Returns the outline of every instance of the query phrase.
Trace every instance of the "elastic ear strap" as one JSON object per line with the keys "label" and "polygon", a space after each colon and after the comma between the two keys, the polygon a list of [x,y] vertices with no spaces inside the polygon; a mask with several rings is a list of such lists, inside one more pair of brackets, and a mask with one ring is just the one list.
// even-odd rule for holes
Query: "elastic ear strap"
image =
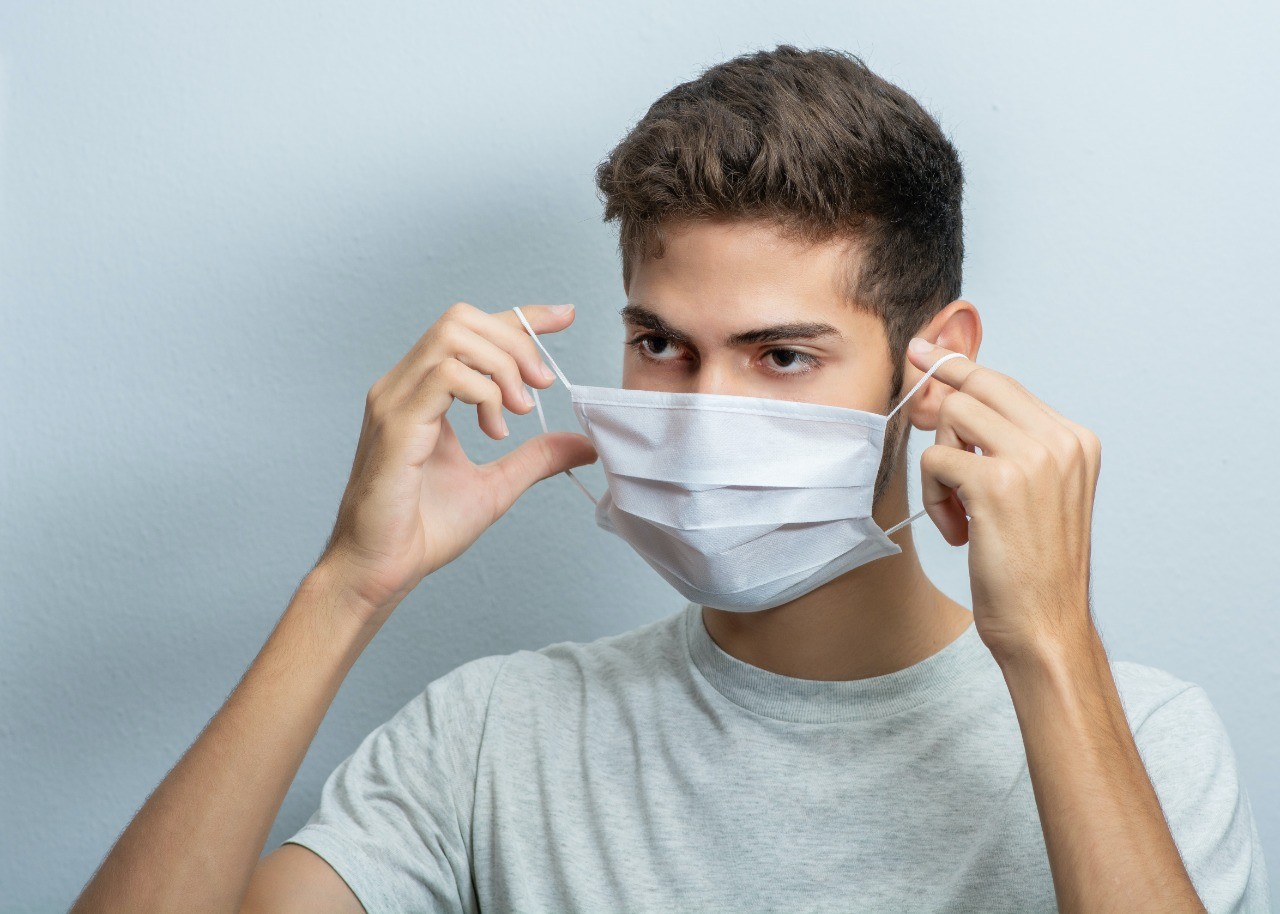
{"label": "elastic ear strap", "polygon": [[[941,358],[930,367],[925,374],[913,387],[898,405],[889,413],[887,418],[891,418],[929,378],[943,363],[952,358],[965,357],[963,353],[952,352]],[[912,523],[927,513],[927,509],[922,509],[914,514],[884,531],[886,536],[891,535],[900,529]]]}
{"label": "elastic ear strap", "polygon": [[886,536],[890,536],[898,530],[912,523],[927,513],[927,509],[922,509],[915,514],[893,526],[884,532]]}
{"label": "elastic ear strap", "polygon": [[931,376],[942,364],[951,359],[956,358],[963,358],[967,357],[963,353],[953,352],[944,356],[932,365],[900,402],[896,407],[887,414],[886,418],[891,418]]}
{"label": "elastic ear strap", "polygon": [[538,347],[546,357],[556,375],[567,389],[573,387],[561,371],[553,358],[545,348],[518,306],[513,306],[513,310]]}
{"label": "elastic ear strap", "polygon": [[[536,343],[546,356],[558,377],[567,388],[571,386],[549,354],[545,349],[517,305],[513,309]],[[532,395],[535,405],[539,422],[544,433],[549,433],[538,390],[529,385],[525,385]],[[594,504],[599,501],[570,470],[563,470]]]}

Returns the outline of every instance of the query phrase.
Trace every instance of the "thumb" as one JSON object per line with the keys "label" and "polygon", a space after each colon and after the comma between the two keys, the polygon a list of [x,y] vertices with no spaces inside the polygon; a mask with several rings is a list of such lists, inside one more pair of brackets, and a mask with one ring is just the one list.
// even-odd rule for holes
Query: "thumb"
{"label": "thumb", "polygon": [[495,471],[499,508],[504,512],[530,487],[537,482],[571,468],[595,462],[599,456],[588,438],[584,435],[566,432],[551,432],[537,435],[523,442],[519,446],[490,464]]}

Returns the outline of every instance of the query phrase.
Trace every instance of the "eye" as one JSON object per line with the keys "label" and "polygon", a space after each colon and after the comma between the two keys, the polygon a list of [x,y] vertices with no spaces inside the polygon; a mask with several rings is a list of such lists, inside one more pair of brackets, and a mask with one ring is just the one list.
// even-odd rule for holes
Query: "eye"
{"label": "eye", "polygon": [[626,344],[636,349],[641,357],[656,362],[665,362],[672,361],[679,351],[674,342],[670,338],[650,333],[640,335],[628,340]]}
{"label": "eye", "polygon": [[806,373],[819,366],[820,361],[816,356],[795,350],[783,348],[770,349],[765,355],[766,358],[773,358],[779,367],[768,369],[774,373],[781,375],[797,375]]}
{"label": "eye", "polygon": [[[807,373],[821,366],[821,359],[811,354],[787,348],[774,348],[766,351],[763,356],[765,371],[777,377],[793,377]],[[681,353],[681,346],[670,338],[657,333],[644,333],[626,341],[626,345],[633,347],[642,359],[655,363],[670,363],[678,360]]]}

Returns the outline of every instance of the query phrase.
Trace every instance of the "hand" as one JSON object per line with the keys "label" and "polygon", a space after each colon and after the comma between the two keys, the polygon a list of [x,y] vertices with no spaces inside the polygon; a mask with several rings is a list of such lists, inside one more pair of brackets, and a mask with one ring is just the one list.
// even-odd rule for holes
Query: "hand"
{"label": "hand", "polygon": [[[1100,466],[1101,442],[1093,432],[1057,413],[1010,377],[965,359],[950,359],[931,376],[951,387],[938,408],[936,442],[921,454],[923,506],[950,545],[969,543],[969,563],[975,627],[998,661],[1089,635],[1093,625],[1088,604],[1092,508]],[[924,341],[922,350],[914,340],[907,353],[913,365],[925,371],[950,351]]]}
{"label": "hand", "polygon": [[[459,556],[535,482],[598,458],[587,436],[563,431],[536,435],[495,461],[477,466],[467,457],[444,414],[455,398],[476,406],[480,428],[495,440],[508,435],[502,408],[524,415],[535,407],[523,383],[546,389],[555,379],[512,309],[492,315],[461,301],[449,307],[391,370],[375,382],[368,393],[360,440],[332,534],[317,565],[325,565],[363,621],[382,622],[398,602],[427,575]],[[547,305],[527,305],[521,308],[538,334],[561,331],[573,321],[573,310],[560,314]]]}

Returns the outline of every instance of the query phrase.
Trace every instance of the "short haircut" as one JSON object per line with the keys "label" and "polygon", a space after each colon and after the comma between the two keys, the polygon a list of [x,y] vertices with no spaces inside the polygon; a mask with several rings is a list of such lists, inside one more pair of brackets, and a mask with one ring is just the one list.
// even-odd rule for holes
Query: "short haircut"
{"label": "short haircut", "polygon": [[906,342],[936,314],[960,295],[963,256],[962,201],[963,172],[958,153],[935,120],[911,95],[871,71],[857,55],[833,49],[803,50],[784,43],[771,50],[744,54],[709,68],[661,96],[596,169],[596,184],[603,196],[605,222],[618,221],[624,285],[628,286],[636,263],[663,254],[663,225],[688,220],[758,219],[775,226],[784,237],[807,243],[846,241],[850,255],[839,289],[850,305],[876,314],[884,323],[895,370],[892,391],[901,388]]}

